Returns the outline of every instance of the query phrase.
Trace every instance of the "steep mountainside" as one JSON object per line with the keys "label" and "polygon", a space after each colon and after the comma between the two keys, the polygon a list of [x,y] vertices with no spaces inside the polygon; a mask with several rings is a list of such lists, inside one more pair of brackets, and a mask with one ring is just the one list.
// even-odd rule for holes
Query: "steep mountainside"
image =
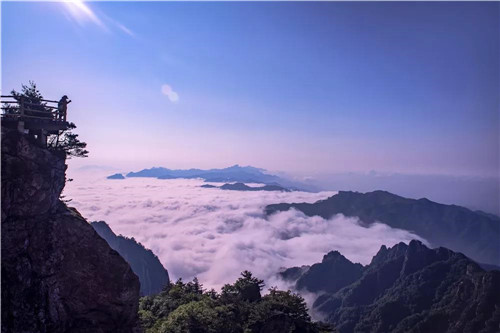
{"label": "steep mountainside", "polygon": [[[485,272],[474,262],[463,255],[444,248],[430,249],[414,239],[409,245],[402,243],[388,249],[383,245],[369,265],[364,268],[361,277],[337,290],[339,286],[335,280],[326,279],[315,281],[309,281],[305,288],[323,292],[313,304],[314,310],[324,315],[325,320],[334,325],[339,332],[489,332],[500,332],[500,271]],[[314,265],[326,266],[324,270],[328,269],[329,265],[324,259],[323,263]],[[338,270],[338,274],[343,274],[343,270]],[[308,271],[299,278],[303,279]]]}
{"label": "steep mountainside", "polygon": [[140,285],[140,292],[141,296],[156,294],[160,292],[165,286],[169,284],[169,276],[167,271],[163,266],[157,256],[151,250],[147,249],[141,244],[136,242],[134,238],[127,238],[120,235],[118,237],[104,221],[91,222],[92,227],[96,230],[99,235],[106,240],[110,247],[115,250],[128,262],[135,274],[139,277]]}
{"label": "steep mountainside", "polygon": [[434,246],[443,246],[464,253],[473,259],[486,264],[500,265],[500,218],[480,212],[475,212],[459,206],[439,204],[425,199],[414,200],[405,198],[383,191],[376,191],[363,194],[356,192],[341,192],[336,195],[312,204],[305,203],[279,204],[270,205],[266,207],[266,213],[271,214],[277,211],[282,211],[294,208],[309,216],[319,215],[324,218],[329,218],[339,213],[348,216],[356,216],[367,225],[377,221],[384,223],[392,227],[403,229],[414,232],[428,241]]}
{"label": "steep mountainside", "polygon": [[2,332],[132,332],[136,330],[139,293],[139,280],[123,258],[106,243],[75,209],[68,208],[59,198],[65,183],[65,163],[64,158],[39,147],[26,136],[2,127],[2,169],[1,268]]}

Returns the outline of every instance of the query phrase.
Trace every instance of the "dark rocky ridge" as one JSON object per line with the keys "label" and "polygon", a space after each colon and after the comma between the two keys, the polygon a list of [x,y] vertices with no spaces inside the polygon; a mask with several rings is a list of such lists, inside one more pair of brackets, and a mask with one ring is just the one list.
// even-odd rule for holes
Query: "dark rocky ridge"
{"label": "dark rocky ridge", "polygon": [[[400,243],[388,249],[383,245],[368,267],[364,267],[361,277],[339,289],[337,285],[332,290],[329,280],[317,281],[308,280],[305,286],[308,290],[314,289],[324,293],[314,302],[313,309],[323,314],[326,321],[334,325],[340,333],[355,332],[500,332],[500,271],[486,272],[477,264],[462,254],[443,248],[429,249],[420,242],[414,240],[408,245]],[[320,264],[326,271],[331,264],[324,261]],[[343,270],[337,270],[336,274],[343,275]],[[304,278],[305,273],[299,277]]]}
{"label": "dark rocky ridge", "polygon": [[441,246],[464,253],[476,261],[487,264],[500,265],[500,218],[493,215],[480,212],[475,212],[461,206],[439,204],[426,199],[417,200],[404,198],[384,191],[376,191],[367,193],[349,192],[340,191],[337,195],[314,203],[273,204],[266,207],[266,214],[271,214],[278,211],[283,211],[294,208],[309,216],[317,215],[327,219],[337,214],[358,217],[366,225],[379,221],[392,227],[411,231],[429,241],[432,246]]}
{"label": "dark rocky ridge", "polygon": [[134,238],[128,238],[121,235],[117,236],[104,221],[91,222],[92,227],[96,230],[99,235],[106,240],[110,247],[115,250],[128,262],[135,274],[139,277],[140,285],[140,292],[141,296],[156,294],[162,291],[165,286],[169,284],[169,276],[167,271],[163,266],[157,256],[151,250],[147,249],[141,244],[136,242]]}
{"label": "dark rocky ridge", "polygon": [[65,173],[66,167],[64,158],[39,147],[26,136],[2,127],[2,199],[1,242],[2,260],[1,264],[2,280],[2,332],[131,332],[136,330],[139,292],[139,280],[123,258],[107,244],[75,209],[69,208],[59,199],[65,183]]}

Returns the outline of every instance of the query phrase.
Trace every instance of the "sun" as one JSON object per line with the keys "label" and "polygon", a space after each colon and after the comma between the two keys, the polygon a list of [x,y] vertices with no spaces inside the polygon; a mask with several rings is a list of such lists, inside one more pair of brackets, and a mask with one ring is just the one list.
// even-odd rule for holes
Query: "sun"
{"label": "sun", "polygon": [[86,21],[91,21],[101,26],[102,26],[102,23],[98,16],[83,2],[85,1],[77,0],[65,0],[63,2],[66,8],[72,17],[76,21],[80,24],[84,23]]}

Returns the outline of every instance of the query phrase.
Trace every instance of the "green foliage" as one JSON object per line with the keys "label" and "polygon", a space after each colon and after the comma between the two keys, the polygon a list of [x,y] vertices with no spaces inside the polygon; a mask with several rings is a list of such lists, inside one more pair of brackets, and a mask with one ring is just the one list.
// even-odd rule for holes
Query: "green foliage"
{"label": "green foliage", "polygon": [[48,149],[56,152],[60,152],[64,153],[65,157],[69,159],[72,157],[88,157],[89,152],[85,149],[87,145],[86,143],[79,140],[78,135],[71,131],[77,127],[74,123],[70,122],[67,130],[62,131],[57,135],[53,135],[49,136],[47,144]]}
{"label": "green foliage", "polygon": [[27,102],[44,106],[46,105],[42,102],[43,98],[43,97],[40,92],[37,88],[36,83],[30,80],[28,85],[26,85],[22,84],[22,88],[20,93],[15,91],[16,90],[12,90],[11,93],[14,97],[16,100],[20,100],[21,97],[24,97],[24,100]]}
{"label": "green foliage", "polygon": [[200,333],[205,332],[237,333],[268,332],[327,332],[332,330],[325,326],[321,327],[311,321],[304,299],[300,296],[289,291],[281,291],[274,288],[269,289],[269,294],[262,296],[261,291],[264,286],[263,281],[256,278],[246,270],[234,284],[226,284],[222,289],[220,294],[212,290],[206,291],[196,278],[191,282],[185,283],[180,279],[175,283],[169,284],[159,295],[143,297],[140,302],[139,313],[145,333],[182,332]]}
{"label": "green foliage", "polygon": [[265,310],[266,315],[273,312],[278,312],[285,313],[294,319],[298,319],[306,321],[310,320],[310,317],[307,311],[307,306],[304,300],[300,295],[293,293],[290,290],[286,291],[277,290],[274,286],[274,288],[269,289],[269,294],[264,296],[261,308]]}
{"label": "green foliage", "polygon": [[237,312],[230,306],[219,304],[216,300],[208,299],[181,305],[171,313],[165,321],[160,326],[159,332],[170,332],[174,333],[195,332],[207,332],[222,333],[241,332],[242,328],[238,320]]}
{"label": "green foliage", "polygon": [[221,296],[223,301],[230,302],[234,302],[240,300],[251,302],[259,301],[261,298],[261,293],[260,293],[264,286],[264,282],[252,276],[252,273],[248,271],[241,272],[242,277],[241,277],[232,285],[227,284],[223,286]]}
{"label": "green foliage", "polygon": [[[29,81],[28,85],[21,84],[21,92],[17,92],[16,90],[12,90],[11,94],[15,100],[20,102],[22,98],[24,103],[30,103],[29,108],[33,110],[50,112],[50,110],[46,108],[46,103],[42,101],[44,99],[42,95],[33,81]],[[11,105],[5,104],[6,108],[5,113],[10,114],[15,114],[19,113],[19,109]]]}

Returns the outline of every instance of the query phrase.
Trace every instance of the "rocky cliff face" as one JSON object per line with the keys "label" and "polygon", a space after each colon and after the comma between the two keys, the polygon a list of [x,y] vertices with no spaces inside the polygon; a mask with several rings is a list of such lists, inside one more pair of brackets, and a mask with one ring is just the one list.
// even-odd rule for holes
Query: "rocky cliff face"
{"label": "rocky cliff face", "polygon": [[137,310],[139,294],[139,280],[125,260],[104,241],[77,211],[66,206],[59,198],[65,183],[65,159],[39,147],[27,137],[15,131],[2,128],[2,215],[1,220],[2,282],[2,332],[134,332],[137,322]]}

